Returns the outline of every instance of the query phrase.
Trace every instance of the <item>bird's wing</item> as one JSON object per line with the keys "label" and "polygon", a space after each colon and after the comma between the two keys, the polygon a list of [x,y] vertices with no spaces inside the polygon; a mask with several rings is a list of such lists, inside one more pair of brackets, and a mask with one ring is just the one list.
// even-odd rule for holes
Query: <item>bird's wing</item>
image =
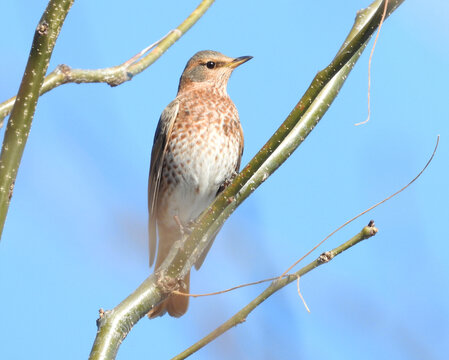
{"label": "bird's wing", "polygon": [[157,212],[157,202],[162,170],[163,163],[167,146],[179,108],[179,104],[178,100],[173,100],[164,110],[161,115],[156,131],[152,150],[148,188],[149,227],[149,244],[150,266],[152,266],[155,258],[157,242],[156,216]]}
{"label": "bird's wing", "polygon": [[239,126],[239,131],[241,142],[240,140],[239,149],[239,157],[236,165],[235,172],[235,173],[239,173],[240,169],[241,161],[243,155],[244,147],[244,139],[243,130],[241,126]]}

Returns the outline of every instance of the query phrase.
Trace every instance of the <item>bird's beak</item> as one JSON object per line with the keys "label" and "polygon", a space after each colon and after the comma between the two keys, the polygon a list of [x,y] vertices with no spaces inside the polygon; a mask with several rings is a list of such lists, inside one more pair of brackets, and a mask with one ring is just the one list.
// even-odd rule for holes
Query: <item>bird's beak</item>
{"label": "bird's beak", "polygon": [[232,69],[234,69],[244,63],[248,61],[254,57],[251,56],[244,56],[236,58],[226,65],[228,67]]}

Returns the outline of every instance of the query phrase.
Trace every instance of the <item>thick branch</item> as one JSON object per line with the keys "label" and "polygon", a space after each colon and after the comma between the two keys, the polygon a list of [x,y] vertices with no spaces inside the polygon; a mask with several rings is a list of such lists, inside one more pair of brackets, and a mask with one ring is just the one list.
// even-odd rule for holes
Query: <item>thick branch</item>
{"label": "thick branch", "polygon": [[151,275],[129,296],[121,303],[112,310],[104,312],[97,321],[98,330],[96,338],[88,360],[98,360],[115,359],[119,346],[131,329],[149,310],[154,305],[162,300],[162,294],[157,285],[159,285],[155,276]]}
{"label": "thick branch", "polygon": [[[148,47],[134,57],[120,65],[107,68],[91,70],[89,69],[73,69],[66,65],[60,65],[46,77],[40,90],[41,95],[63,84],[70,83],[106,83],[112,86],[116,86],[132,79],[132,77],[142,72],[152,64],[171,46],[193,26],[202,16],[212,4],[216,0],[203,0],[200,4],[176,29],[171,31],[162,39],[153,45]],[[13,97],[8,100],[0,104],[0,123],[10,113],[16,98]],[[152,51],[146,54],[151,49]]]}
{"label": "thick branch", "polygon": [[[384,6],[384,1],[376,0],[369,7],[358,12],[353,27],[333,61],[323,70],[317,74],[306,92],[284,122],[270,139],[229,186],[217,197],[213,203],[197,220],[197,225],[172,260],[166,272],[167,276],[182,279],[196,261],[207,246],[209,241],[235,209],[283,163],[306,138],[318,123],[336,97],[352,68],[360,56],[380,22]],[[404,0],[390,0],[388,3],[387,16],[391,14]]]}
{"label": "thick branch", "polygon": [[371,221],[368,225],[362,229],[359,233],[349,240],[331,251],[324,252],[316,259],[293,274],[287,275],[283,278],[273,281],[265,291],[264,291],[241,310],[205,337],[172,359],[173,360],[181,360],[186,358],[205,346],[228,330],[237,325],[244,322],[249,314],[259,305],[276,292],[319,266],[330,261],[336,256],[362,241],[375,235],[378,230],[374,226],[374,222]]}
{"label": "thick branch", "polygon": [[52,54],[55,43],[67,14],[74,0],[50,0],[44,13],[36,29],[28,61],[11,115],[6,128],[0,159],[0,237],[3,229],[19,166],[28,136],[39,96],[39,92]]}
{"label": "thick branch", "polygon": [[[100,320],[97,335],[91,355],[91,359],[99,360],[114,359],[120,343],[126,336],[133,325],[159,302],[169,296],[170,291],[177,290],[178,283],[191,268],[208,244],[209,240],[240,203],[245,199],[278,168],[305,139],[321,118],[337,95],[347,76],[364,49],[369,39],[379,24],[384,4],[381,0],[376,0],[373,4],[358,13],[353,27],[336,57],[326,69],[318,73],[306,93],[274,135],[230,185],[199,218],[196,226],[184,242],[178,241],[173,247],[157,273],[151,276],[132,294],[120,306],[120,312],[112,318],[105,317]],[[404,1],[402,0],[389,0],[388,15]],[[129,298],[140,299],[144,302],[145,306],[133,300],[122,306]],[[123,319],[133,319],[122,326]],[[116,308],[111,312],[116,313]]]}

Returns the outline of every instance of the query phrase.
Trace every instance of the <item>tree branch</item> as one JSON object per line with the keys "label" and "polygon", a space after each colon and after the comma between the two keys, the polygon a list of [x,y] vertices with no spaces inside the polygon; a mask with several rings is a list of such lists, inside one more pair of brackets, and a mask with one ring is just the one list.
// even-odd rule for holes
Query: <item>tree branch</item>
{"label": "tree branch", "polygon": [[29,57],[15,103],[5,132],[0,159],[0,237],[3,229],[19,166],[28,136],[38,100],[40,90],[53,50],[56,41],[64,21],[74,0],[50,0],[36,29]]}
{"label": "tree branch", "polygon": [[[198,21],[213,3],[216,0],[202,0],[198,7],[175,29],[171,31],[160,40],[144,49],[127,61],[119,65],[101,69],[73,69],[68,66],[63,64],[56,67],[45,79],[39,93],[41,95],[61,85],[68,83],[106,83],[111,86],[116,86],[130,80],[136,75],[143,71],[151,65]],[[10,113],[16,98],[13,97],[8,100],[0,104],[0,126],[2,126],[3,119]]]}
{"label": "tree branch", "polygon": [[[127,335],[134,324],[174,290],[178,290],[179,284],[208,245],[209,240],[240,203],[246,198],[282,164],[305,139],[322,117],[336,96],[352,68],[366,46],[369,39],[380,23],[384,4],[382,0],[376,0],[367,8],[358,12],[354,25],[335,58],[328,67],[317,74],[305,94],[278,130],[236,178],[198,219],[195,227],[187,238],[175,243],[164,262],[155,273],[151,276],[133,293],[119,305],[99,319],[97,336],[94,343],[90,358],[92,360],[114,359],[121,342]],[[390,0],[387,10],[387,15],[391,14],[404,0]]]}
{"label": "tree branch", "polygon": [[97,321],[98,330],[96,338],[88,360],[98,360],[115,359],[119,346],[134,325],[156,304],[163,300],[163,295],[159,288],[158,282],[154,274],[144,281],[135,291],[116,307],[103,313]]}
{"label": "tree branch", "polygon": [[[230,185],[217,197],[213,203],[197,220],[197,224],[189,236],[179,247],[178,253],[166,259],[169,264],[165,272],[165,276],[180,279],[188,272],[207,246],[208,242],[237,207],[281,165],[306,138],[318,123],[336,97],[352,68],[365,48],[370,38],[378,26],[382,17],[384,2],[380,0],[376,0],[368,7],[358,12],[353,27],[333,61],[323,70],[317,74],[304,95],[279,128]],[[388,2],[387,15],[388,17],[404,0],[391,0]]]}
{"label": "tree branch", "polygon": [[249,314],[259,305],[276,292],[292,282],[296,280],[321,265],[329,262],[336,256],[362,241],[375,235],[378,231],[372,220],[367,226],[366,226],[356,235],[346,242],[332,250],[323,253],[316,259],[293,274],[289,274],[272,282],[263,292],[242,309],[220,326],[196,343],[178,355],[172,358],[172,360],[181,360],[186,358],[205,346],[228,330],[237,325],[244,322]]}

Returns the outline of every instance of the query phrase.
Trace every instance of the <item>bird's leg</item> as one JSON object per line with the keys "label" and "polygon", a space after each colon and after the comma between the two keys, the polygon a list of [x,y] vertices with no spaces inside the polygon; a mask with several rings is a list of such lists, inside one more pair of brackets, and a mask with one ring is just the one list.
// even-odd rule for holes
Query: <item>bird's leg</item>
{"label": "bird's leg", "polygon": [[179,228],[179,230],[182,236],[187,236],[191,234],[191,233],[194,228],[198,223],[196,220],[197,219],[189,221],[187,224],[183,224],[177,215],[176,215],[173,217],[175,221]]}
{"label": "bird's leg", "polygon": [[182,236],[186,235],[186,226],[183,225],[181,221],[177,215],[174,215],[173,217],[175,221],[178,226],[180,232]]}

